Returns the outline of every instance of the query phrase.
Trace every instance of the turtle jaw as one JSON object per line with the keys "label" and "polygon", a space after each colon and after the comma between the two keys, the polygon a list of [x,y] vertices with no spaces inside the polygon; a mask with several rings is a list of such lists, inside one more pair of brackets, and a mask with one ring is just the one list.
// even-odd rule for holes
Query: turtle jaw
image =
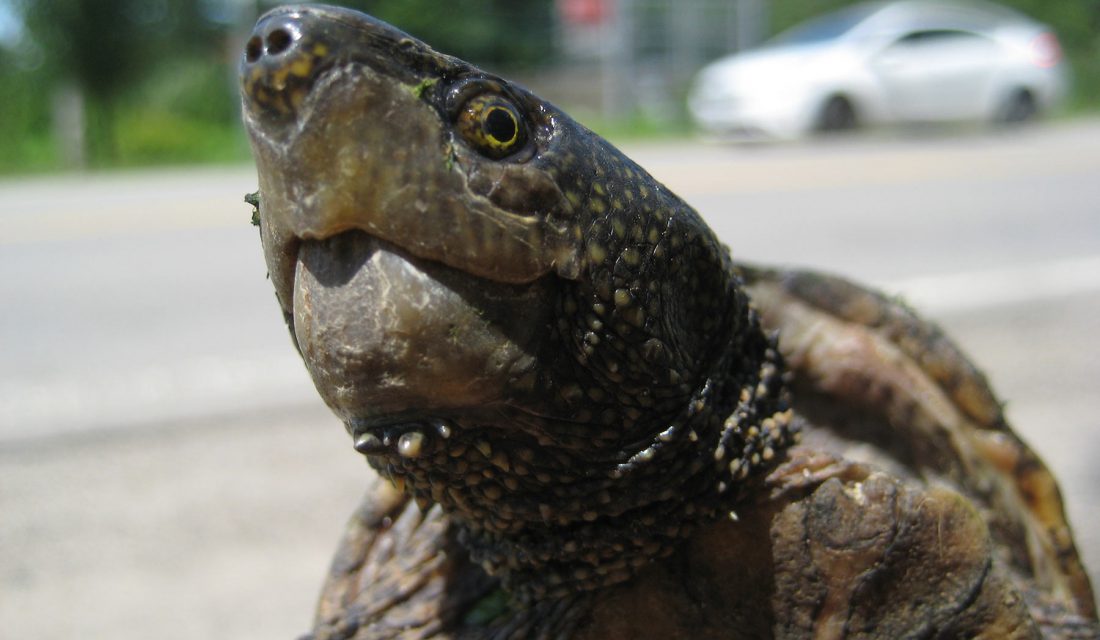
{"label": "turtle jaw", "polygon": [[350,426],[363,430],[405,422],[435,420],[508,402],[534,374],[541,338],[539,331],[549,314],[549,283],[510,285],[483,280],[444,265],[412,256],[398,247],[360,231],[348,231],[326,239],[301,241],[295,262],[290,310],[296,341],[322,398]]}

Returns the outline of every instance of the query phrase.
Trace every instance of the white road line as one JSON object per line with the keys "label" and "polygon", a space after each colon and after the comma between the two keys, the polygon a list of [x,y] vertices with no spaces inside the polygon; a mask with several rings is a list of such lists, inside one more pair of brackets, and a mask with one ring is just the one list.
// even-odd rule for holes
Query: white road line
{"label": "white road line", "polygon": [[935,315],[966,312],[996,306],[1021,303],[1100,291],[1100,256],[1084,256],[1042,263],[998,268],[986,270],[909,278],[897,281],[883,283],[879,286],[883,291],[901,296],[907,303],[920,312]]}

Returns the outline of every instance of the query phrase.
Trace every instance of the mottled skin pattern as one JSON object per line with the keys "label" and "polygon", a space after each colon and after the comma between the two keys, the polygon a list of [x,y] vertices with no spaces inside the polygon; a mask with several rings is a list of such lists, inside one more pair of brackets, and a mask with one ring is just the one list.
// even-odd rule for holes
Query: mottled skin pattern
{"label": "mottled skin pattern", "polygon": [[359,13],[313,6],[277,10],[260,19],[242,62],[242,93],[259,176],[259,224],[271,278],[296,344],[324,400],[345,423],[356,448],[378,470],[338,552],[318,610],[314,638],[460,637],[522,638],[939,637],[1095,637],[1095,606],[1051,475],[1010,430],[981,375],[935,329],[884,298],[830,277],[737,267],[694,211],[616,149],[537,97]]}

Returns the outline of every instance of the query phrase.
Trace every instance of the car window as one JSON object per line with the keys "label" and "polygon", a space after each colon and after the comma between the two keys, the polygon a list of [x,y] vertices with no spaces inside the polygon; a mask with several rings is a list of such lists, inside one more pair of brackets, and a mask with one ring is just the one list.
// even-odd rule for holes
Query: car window
{"label": "car window", "polygon": [[893,44],[897,46],[917,46],[929,43],[950,42],[959,42],[967,40],[975,40],[984,39],[983,35],[968,31],[956,29],[925,29],[911,32],[904,35],[897,39]]}
{"label": "car window", "polygon": [[822,16],[796,26],[778,35],[771,40],[769,44],[780,45],[807,44],[828,41],[842,36],[880,8],[876,5],[859,5]]}

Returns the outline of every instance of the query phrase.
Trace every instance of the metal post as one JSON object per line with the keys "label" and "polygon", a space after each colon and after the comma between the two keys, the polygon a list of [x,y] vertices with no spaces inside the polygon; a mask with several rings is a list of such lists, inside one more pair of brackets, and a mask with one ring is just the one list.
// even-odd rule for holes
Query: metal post
{"label": "metal post", "polygon": [[632,35],[633,25],[634,0],[607,0],[611,5],[611,17],[604,22],[603,44],[601,52],[601,72],[602,78],[601,91],[602,112],[605,119],[618,118],[631,111],[635,105],[632,82],[635,52]]}

